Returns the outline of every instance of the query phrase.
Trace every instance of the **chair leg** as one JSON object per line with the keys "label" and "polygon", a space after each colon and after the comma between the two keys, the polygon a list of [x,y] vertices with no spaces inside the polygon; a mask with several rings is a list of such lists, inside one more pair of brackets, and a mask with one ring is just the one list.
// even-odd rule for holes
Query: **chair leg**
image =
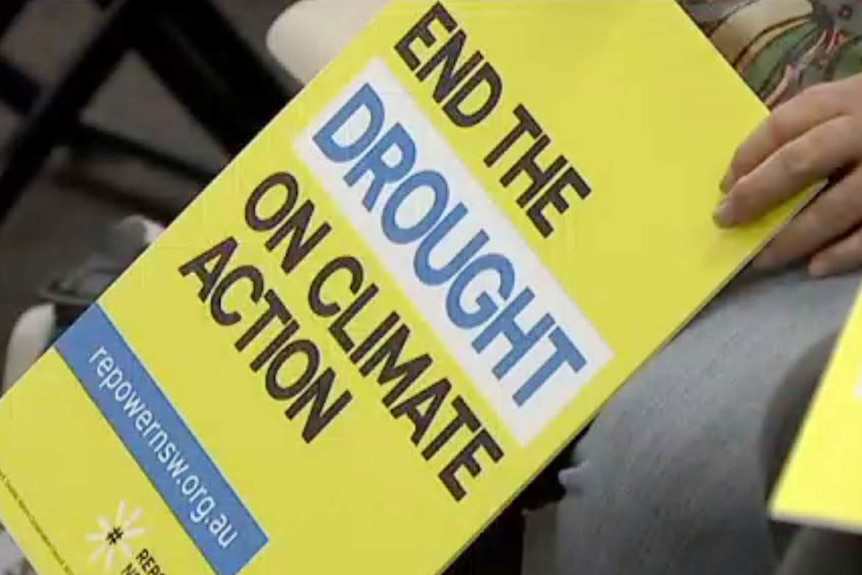
{"label": "chair leg", "polygon": [[186,0],[166,5],[166,16],[177,25],[190,42],[209,62],[231,86],[242,86],[241,94],[256,123],[264,126],[298,92],[297,87],[283,85],[233,27],[211,0]]}
{"label": "chair leg", "polygon": [[16,68],[4,58],[0,57],[0,99],[16,112],[20,114],[25,114],[29,112],[38,99],[40,90],[36,82]]}
{"label": "chair leg", "polygon": [[219,171],[219,166],[211,166],[207,167],[185,159],[176,157],[168,153],[130,138],[86,124],[78,124],[64,139],[71,149],[77,151],[91,150],[96,154],[104,152],[109,152],[135,158],[154,166],[164,169],[202,185],[209,184]]}
{"label": "chair leg", "polygon": [[122,0],[106,13],[97,30],[51,90],[42,96],[18,133],[0,173],[0,223],[20,197],[27,185],[47,159],[60,134],[67,133],[75,124],[79,113],[115,67],[130,46],[135,28],[147,14],[141,8],[154,0]]}
{"label": "chair leg", "polygon": [[136,46],[137,51],[153,72],[186,110],[222,147],[230,155],[236,155],[255,136],[259,128],[248,118],[248,113],[238,94],[244,88],[231,85],[215,70],[209,65],[204,55],[195,53],[194,49],[176,26],[162,17],[155,17],[150,34],[143,34]]}
{"label": "chair leg", "polygon": [[0,3],[0,38],[3,37],[27,2],[27,0],[3,0]]}
{"label": "chair leg", "polygon": [[[121,135],[82,122],[76,124],[66,136],[66,143],[76,150],[83,149],[102,150],[132,156],[201,183],[208,183],[215,175],[217,167],[207,168],[158,150]],[[30,113],[38,101],[42,88],[35,80],[0,57],[0,99],[18,114],[25,115]]]}
{"label": "chair leg", "polygon": [[[166,87],[187,110],[229,154],[238,153],[285,104],[298,89],[286,90],[269,73],[251,50],[215,8],[205,0],[185,0],[167,5],[155,15],[151,33],[142,36],[136,47],[140,55]],[[102,9],[112,5],[118,0],[90,0]],[[226,115],[223,110],[232,110]]]}

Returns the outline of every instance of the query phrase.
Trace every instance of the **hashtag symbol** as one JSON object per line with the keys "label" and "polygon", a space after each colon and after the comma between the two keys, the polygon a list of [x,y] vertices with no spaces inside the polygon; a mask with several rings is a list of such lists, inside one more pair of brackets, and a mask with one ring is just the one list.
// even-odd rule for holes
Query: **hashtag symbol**
{"label": "hashtag symbol", "polygon": [[115,527],[107,533],[106,538],[106,542],[111,546],[115,545],[121,541],[124,536],[124,533],[122,529],[118,527]]}

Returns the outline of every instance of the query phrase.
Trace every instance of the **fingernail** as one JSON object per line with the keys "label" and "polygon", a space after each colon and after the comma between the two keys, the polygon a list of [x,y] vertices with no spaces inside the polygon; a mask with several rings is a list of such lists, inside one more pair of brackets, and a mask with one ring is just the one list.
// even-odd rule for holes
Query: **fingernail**
{"label": "fingernail", "polygon": [[725,194],[729,193],[733,186],[735,178],[732,169],[729,169],[722,179],[720,184],[720,188]]}
{"label": "fingernail", "polygon": [[809,265],[809,274],[813,277],[817,278],[821,278],[829,274],[830,270],[829,264],[824,260],[815,258]]}
{"label": "fingernail", "polygon": [[734,225],[734,216],[732,203],[729,199],[722,201],[713,214],[714,221],[720,226],[727,227]]}

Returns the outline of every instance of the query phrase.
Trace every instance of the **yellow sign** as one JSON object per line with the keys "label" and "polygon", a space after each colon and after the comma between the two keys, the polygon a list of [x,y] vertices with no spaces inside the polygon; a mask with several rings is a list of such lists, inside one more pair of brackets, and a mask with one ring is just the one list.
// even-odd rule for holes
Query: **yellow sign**
{"label": "yellow sign", "polygon": [[858,492],[861,476],[858,462],[862,456],[862,355],[862,295],[860,295],[834,351],[822,381],[814,397],[805,421],[773,495],[772,512],[778,518],[798,523],[857,532],[862,524],[862,495]]}
{"label": "yellow sign", "polygon": [[766,110],[673,1],[396,2],[249,145],[143,257],[55,345],[0,403],[0,515],[42,574],[433,573],[443,569],[589,420],[609,397],[748,260],[799,204],[741,232],[720,232],[711,221],[720,178],[736,145],[765,117]]}

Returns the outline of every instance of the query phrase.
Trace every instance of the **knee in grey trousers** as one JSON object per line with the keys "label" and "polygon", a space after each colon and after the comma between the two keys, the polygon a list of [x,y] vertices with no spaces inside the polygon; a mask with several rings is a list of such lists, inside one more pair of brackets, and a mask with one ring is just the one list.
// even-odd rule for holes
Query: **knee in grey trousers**
{"label": "knee in grey trousers", "polygon": [[840,329],[855,295],[860,278],[848,276],[810,282],[799,269],[773,277],[741,276],[661,353],[646,365],[602,410],[588,433],[575,448],[571,467],[560,475],[567,492],[561,503],[529,519],[525,572],[588,575],[772,575],[778,563],[769,524],[764,513],[764,486],[767,480],[761,459],[761,434],[772,395],[800,356],[820,341]]}
{"label": "knee in grey trousers", "polygon": [[[801,358],[794,366],[777,391],[768,411],[764,428],[762,458],[765,463],[766,475],[765,495],[768,496],[778,479],[800,430],[812,398],[820,382],[836,342],[837,335],[825,338]],[[817,528],[802,528],[787,524],[775,523],[773,527],[776,554],[780,563],[776,575],[857,575],[862,572],[862,539],[855,535]]]}

